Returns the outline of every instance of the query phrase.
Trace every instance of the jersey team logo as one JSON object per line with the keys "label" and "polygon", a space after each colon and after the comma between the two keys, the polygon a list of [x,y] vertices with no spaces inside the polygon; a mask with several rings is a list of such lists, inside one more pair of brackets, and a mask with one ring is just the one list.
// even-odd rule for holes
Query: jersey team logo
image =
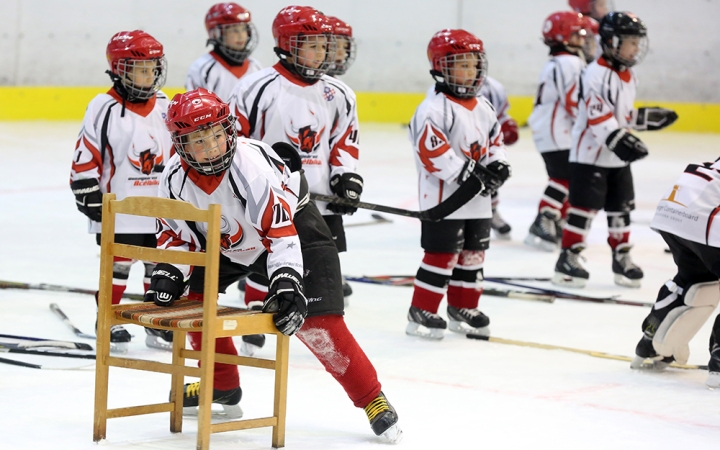
{"label": "jersey team logo", "polygon": [[480,145],[478,141],[474,141],[476,142],[471,143],[468,150],[461,147],[461,151],[467,156],[475,161],[479,161],[486,156],[487,152],[487,148]]}
{"label": "jersey team logo", "polygon": [[149,140],[138,145],[134,143],[131,149],[128,153],[128,158],[133,167],[135,168],[145,175],[150,175],[155,167],[163,163],[163,156],[155,137],[149,134]]}
{"label": "jersey team logo", "polygon": [[451,148],[442,132],[437,129],[433,125],[428,123],[425,128],[418,144],[418,156],[426,171],[430,173],[438,172],[440,169],[435,167],[431,160],[440,156],[446,152]]}
{"label": "jersey team logo", "polygon": [[[319,120],[311,110],[306,118],[301,118],[295,121],[291,120],[289,126],[289,131],[286,126],[286,135],[299,152],[311,153],[319,147],[325,127],[316,132],[319,127]],[[304,123],[297,128],[294,123]]]}
{"label": "jersey team logo", "polygon": [[235,225],[233,225],[222,215],[221,226],[220,246],[224,250],[230,250],[240,245],[243,240],[244,236],[243,228],[236,219],[235,221],[234,219]]}

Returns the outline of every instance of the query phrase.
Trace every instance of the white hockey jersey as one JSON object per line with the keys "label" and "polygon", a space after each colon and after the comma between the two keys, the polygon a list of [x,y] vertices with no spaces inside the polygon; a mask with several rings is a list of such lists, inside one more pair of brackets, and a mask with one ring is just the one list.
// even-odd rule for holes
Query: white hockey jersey
{"label": "white hockey jersey", "polygon": [[[77,141],[72,164],[70,181],[97,178],[102,193],[115,193],[118,200],[133,196],[156,196],[160,178],[157,167],[165,164],[173,153],[170,135],[164,122],[169,101],[163,92],[158,92],[155,97],[144,103],[125,103],[125,109],[123,114],[123,99],[112,89],[107,93],[96,96],[88,105]],[[137,234],[156,233],[156,219],[136,216],[118,215],[116,223],[117,234]],[[101,233],[101,223],[89,220],[89,233]]]}
{"label": "white hockey jersey", "polygon": [[684,172],[659,203],[650,227],[657,231],[664,231],[694,242],[720,248],[720,189],[720,162],[706,163],[701,165],[693,164],[688,165]]}
{"label": "white hockey jersey", "polygon": [[[267,252],[267,270],[270,277],[278,268],[289,267],[303,275],[303,263],[299,238],[293,222],[298,200],[300,172],[291,173],[285,169],[281,159],[264,143],[239,137],[236,151],[230,168],[219,176],[204,176],[188,166],[177,154],[173,157],[163,173],[158,195],[164,198],[183,200],[205,210],[211,204],[221,204],[221,253],[237,264],[248,266],[258,259],[263,253]],[[199,252],[204,250],[208,224],[165,219],[160,219],[161,228],[158,234],[158,248]],[[177,265],[187,278],[190,272],[190,266]]]}
{"label": "white hockey jersey", "polygon": [[217,94],[224,102],[228,102],[232,91],[240,79],[244,76],[261,70],[262,68],[259,62],[253,58],[247,58],[243,64],[238,66],[233,66],[229,64],[215,52],[211,51],[194,61],[189,69],[185,85],[187,91],[193,90],[199,88],[204,88]]}
{"label": "white hockey jersey", "polygon": [[[506,91],[503,85],[497,80],[491,77],[487,76],[484,83],[479,92],[479,96],[483,96],[488,99],[495,109],[497,119],[501,126],[505,122],[511,118],[508,113],[510,107]],[[432,89],[434,92],[434,85]]]}
{"label": "white hockey jersey", "polygon": [[[413,147],[416,165],[419,175],[419,207],[423,210],[436,206],[456,191],[459,185],[457,179],[467,160],[471,158],[486,166],[493,161],[506,160],[506,152],[503,143],[501,129],[494,109],[486,98],[457,99],[433,90],[418,107],[411,121],[409,134]],[[478,195],[446,219],[467,219],[490,218],[492,214],[490,196],[484,197]]]}
{"label": "white hockey jersey", "polygon": [[605,142],[610,133],[619,128],[631,128],[635,122],[636,112],[634,105],[636,94],[637,80],[632,69],[617,72],[602,57],[588,65],[583,73],[580,86],[581,97],[578,104],[578,115],[572,130],[572,142],[569,161],[579,163],[611,168],[622,167],[628,164],[608,149]]}
{"label": "white hockey jersey", "polygon": [[[357,172],[359,152],[356,100],[354,92],[340,80],[325,76],[312,85],[296,80],[280,63],[243,78],[234,89],[230,99],[231,110],[236,117],[240,135],[263,141],[271,145],[277,142],[285,142],[293,146],[301,157],[310,192],[333,196],[329,183],[332,176],[348,172]],[[325,215],[334,213],[328,211],[324,202],[316,202],[320,212]]]}
{"label": "white hockey jersey", "polygon": [[560,53],[553,56],[545,65],[540,75],[537,96],[528,123],[531,128],[536,148],[540,153],[570,149],[572,140],[571,133],[578,109],[578,96],[580,77],[585,64],[584,59],[569,53]]}

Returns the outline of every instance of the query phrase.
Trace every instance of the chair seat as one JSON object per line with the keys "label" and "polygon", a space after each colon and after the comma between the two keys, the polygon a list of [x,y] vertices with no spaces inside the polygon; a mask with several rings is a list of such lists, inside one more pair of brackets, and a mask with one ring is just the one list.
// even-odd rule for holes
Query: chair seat
{"label": "chair seat", "polygon": [[[147,326],[156,326],[187,330],[201,330],[203,323],[203,302],[189,299],[182,299],[175,301],[170,307],[158,306],[150,302],[139,304],[132,304],[122,305],[114,310],[115,318],[123,319]],[[261,312],[237,308],[218,306],[217,311],[217,317],[232,316],[247,316],[261,314]]]}

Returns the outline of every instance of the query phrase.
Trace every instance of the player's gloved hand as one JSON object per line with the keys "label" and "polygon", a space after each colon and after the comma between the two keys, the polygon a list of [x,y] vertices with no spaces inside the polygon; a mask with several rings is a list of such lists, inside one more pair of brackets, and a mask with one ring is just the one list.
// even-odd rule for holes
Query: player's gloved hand
{"label": "player's gloved hand", "polygon": [[642,107],[637,110],[637,116],[633,128],[638,131],[651,130],[659,130],[669,126],[679,118],[676,112],[672,110],[659,107]]}
{"label": "player's gloved hand", "polygon": [[284,334],[290,336],[296,333],[302,326],[307,315],[307,299],[303,293],[302,280],[299,274],[291,268],[281,268],[275,272],[271,280],[267,295],[264,302],[263,308],[263,312],[274,313],[273,319],[276,326],[279,331]]}
{"label": "player's gloved hand", "polygon": [[626,162],[632,162],[643,158],[648,155],[648,150],[645,144],[641,141],[628,130],[623,128],[619,128],[611,133],[606,140],[606,144],[609,150],[616,154],[620,159]]}
{"label": "player's gloved hand", "polygon": [[102,202],[102,195],[99,184],[98,179],[91,178],[71,182],[71,189],[76,199],[76,203],[78,210],[92,220],[97,222],[101,222]]}
{"label": "player's gloved hand", "polygon": [[163,164],[155,164],[152,171],[155,173],[161,173],[164,171],[165,165]]}
{"label": "player's gloved hand", "polygon": [[491,172],[496,176],[495,179],[488,179],[486,185],[492,192],[496,192],[505,182],[511,175],[511,166],[507,162],[503,161],[495,161],[487,165],[487,169]]}
{"label": "player's gloved hand", "polygon": [[159,306],[171,306],[173,302],[183,294],[184,290],[184,278],[182,272],[173,265],[165,263],[157,264],[152,273],[150,286],[144,297],[145,302],[153,302]]}
{"label": "player's gloved hand", "polygon": [[510,118],[503,123],[501,127],[501,131],[503,135],[504,140],[504,144],[511,145],[515,143],[519,139],[518,127],[517,123],[514,119]]}
{"label": "player's gloved hand", "polygon": [[471,192],[475,192],[482,196],[486,196],[490,194],[490,192],[486,185],[487,180],[492,177],[487,169],[479,165],[474,159],[469,159],[463,167],[458,178],[458,184],[462,185]]}
{"label": "player's gloved hand", "polygon": [[[341,175],[335,175],[331,178],[330,183],[331,190],[338,196],[355,202],[359,202],[361,194],[363,190],[363,178],[358,174],[350,172],[346,172]],[[351,215],[357,211],[357,207],[350,205],[342,205],[329,203],[327,207],[330,211],[341,214]]]}
{"label": "player's gloved hand", "polygon": [[291,172],[295,172],[302,169],[302,160],[296,149],[289,144],[285,142],[277,142],[272,145],[273,149],[276,153],[283,161],[288,168],[289,168]]}

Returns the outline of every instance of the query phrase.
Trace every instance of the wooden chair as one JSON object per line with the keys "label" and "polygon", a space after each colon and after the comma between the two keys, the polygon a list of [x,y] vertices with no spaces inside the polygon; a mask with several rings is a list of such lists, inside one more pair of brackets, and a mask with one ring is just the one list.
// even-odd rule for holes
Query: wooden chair
{"label": "wooden chair", "polygon": [[[271,314],[217,306],[220,239],[221,206],[212,204],[207,210],[201,210],[186,202],[150,197],[130,197],[118,202],[113,194],[105,194],[103,198],[100,285],[98,304],[97,352],[93,438],[96,442],[106,437],[107,419],[163,412],[170,412],[170,432],[182,432],[184,376],[200,377],[200,392],[198,418],[197,449],[209,449],[210,433],[273,426],[272,447],[284,447],[289,338],[278,331],[273,322]],[[158,307],[152,303],[111,305],[113,256],[120,256],[137,260],[205,266],[204,294],[207,301],[201,302],[181,298],[168,308]],[[212,386],[215,362],[256,367],[275,370],[274,412],[272,417],[216,423],[211,423]],[[155,249],[114,243],[116,214],[122,214],[204,222],[208,223],[207,247],[205,252],[190,252]],[[170,401],[163,403],[107,409],[109,366],[171,374]],[[147,327],[174,331],[172,364],[114,356],[110,356],[110,327],[116,324],[134,324]],[[272,360],[227,355],[215,353],[215,338],[220,337],[245,335],[249,334],[273,334],[277,336],[276,359]],[[185,348],[186,334],[190,331],[202,332],[202,351],[194,351]],[[185,366],[185,359],[202,360],[202,368]]]}

